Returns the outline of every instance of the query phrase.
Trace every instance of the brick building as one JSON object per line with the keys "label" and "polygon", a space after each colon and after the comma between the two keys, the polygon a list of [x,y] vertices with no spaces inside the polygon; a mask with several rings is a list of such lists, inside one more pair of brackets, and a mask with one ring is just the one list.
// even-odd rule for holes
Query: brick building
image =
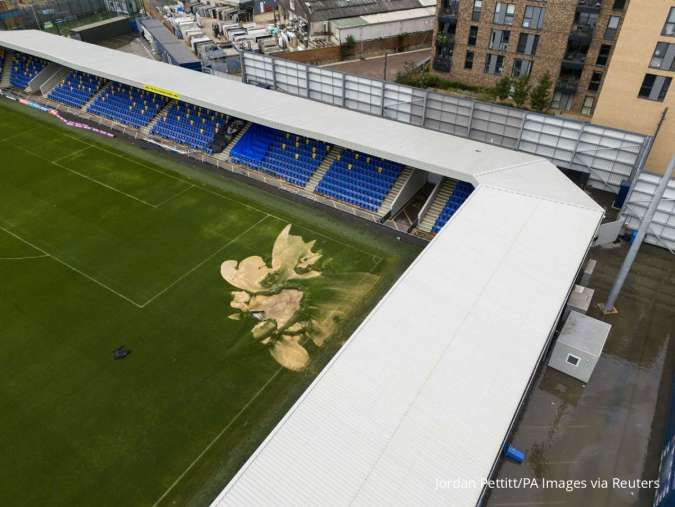
{"label": "brick building", "polygon": [[534,83],[548,70],[555,84],[552,108],[591,116],[612,52],[628,0],[439,0],[432,70],[440,76],[467,84],[492,87],[502,76],[518,77],[528,75]]}

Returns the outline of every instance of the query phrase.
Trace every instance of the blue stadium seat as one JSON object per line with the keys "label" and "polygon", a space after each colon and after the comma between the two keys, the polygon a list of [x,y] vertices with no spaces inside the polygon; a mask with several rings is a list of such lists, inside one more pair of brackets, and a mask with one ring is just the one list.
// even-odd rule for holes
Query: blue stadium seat
{"label": "blue stadium seat", "polygon": [[70,71],[64,80],[52,89],[47,97],[73,107],[80,108],[93,96],[94,96],[105,83],[103,79],[95,76],[77,71]]}
{"label": "blue stadium seat", "polygon": [[0,47],[0,80],[2,77],[2,75],[4,67],[5,57],[6,57],[5,50],[4,48]]}
{"label": "blue stadium seat", "polygon": [[29,83],[47,64],[45,60],[22,53],[15,52],[10,74],[10,81],[11,85],[22,89],[26,87]]}
{"label": "blue stadium seat", "polygon": [[318,185],[316,191],[330,197],[367,210],[373,212],[377,211],[396,180],[400,175],[403,169],[401,164],[350,150],[345,150],[339,158],[335,160]]}
{"label": "blue stadium seat", "polygon": [[474,189],[473,185],[466,182],[461,181],[456,184],[453,192],[450,196],[445,204],[432,229],[432,232],[436,233],[440,231],[450,218],[454,214],[473,191]]}
{"label": "blue stadium seat", "polygon": [[263,126],[254,124],[248,130],[231,150],[230,155],[233,161],[258,169],[283,179],[297,186],[304,187],[325,157],[329,149],[328,145],[324,142],[300,136]]}
{"label": "blue stadium seat", "polygon": [[212,154],[214,138],[226,126],[227,115],[182,102],[175,102],[169,109],[164,117],[153,126],[152,133],[165,138]]}
{"label": "blue stadium seat", "polygon": [[160,95],[113,81],[88,107],[88,112],[102,116],[123,124],[136,128],[140,128],[150,122],[155,115],[163,108],[169,99]]}

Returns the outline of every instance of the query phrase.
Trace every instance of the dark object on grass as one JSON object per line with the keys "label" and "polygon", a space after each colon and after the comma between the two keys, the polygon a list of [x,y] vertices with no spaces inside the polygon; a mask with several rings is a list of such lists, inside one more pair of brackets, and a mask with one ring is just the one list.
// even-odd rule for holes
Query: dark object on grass
{"label": "dark object on grass", "polygon": [[116,360],[123,359],[128,356],[131,352],[132,351],[128,349],[123,346],[119,347],[113,351],[113,359]]}

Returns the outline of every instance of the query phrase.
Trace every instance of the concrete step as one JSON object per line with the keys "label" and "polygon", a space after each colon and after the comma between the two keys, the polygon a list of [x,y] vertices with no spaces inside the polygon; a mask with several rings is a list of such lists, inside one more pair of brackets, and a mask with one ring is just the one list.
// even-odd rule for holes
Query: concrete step
{"label": "concrete step", "polygon": [[453,192],[456,185],[456,180],[448,178],[444,178],[440,184],[441,186],[435,197],[433,202],[419,224],[419,229],[430,233],[435,223]]}
{"label": "concrete step", "polygon": [[401,190],[413,174],[413,169],[409,167],[405,167],[395,182],[379,208],[377,214],[381,216],[385,215],[390,211],[395,199],[399,194]]}
{"label": "concrete step", "polygon": [[225,161],[230,161],[230,153],[233,148],[245,134],[248,130],[252,124],[249,122],[247,122],[232,140],[225,148],[222,152],[214,154],[213,156],[218,159]]}
{"label": "concrete step", "polygon": [[332,146],[329,150],[326,156],[317,169],[309,179],[305,187],[309,192],[313,192],[332,164],[334,160],[336,160],[337,156],[342,153],[343,149],[338,146]]}
{"label": "concrete step", "polygon": [[86,102],[83,105],[80,109],[81,111],[86,112],[91,105],[98,97],[104,93],[109,86],[110,86],[111,82],[109,82],[104,85],[103,85],[99,91],[95,94]]}
{"label": "concrete step", "polygon": [[0,76],[0,89],[7,88],[11,86],[10,79],[11,70],[14,54],[6,50],[5,51],[5,58],[2,70],[2,74]]}
{"label": "concrete step", "polygon": [[170,108],[175,101],[173,100],[168,101],[164,107],[160,109],[156,115],[144,126],[139,130],[145,135],[150,135],[152,130],[157,122],[162,118],[166,116]]}

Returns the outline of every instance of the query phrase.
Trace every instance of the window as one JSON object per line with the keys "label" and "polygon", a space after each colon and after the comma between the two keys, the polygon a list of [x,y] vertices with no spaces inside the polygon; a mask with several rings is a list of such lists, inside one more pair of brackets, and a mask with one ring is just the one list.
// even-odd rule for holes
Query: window
{"label": "window", "polygon": [[617,33],[620,20],[620,16],[610,16],[609,18],[607,27],[605,31],[604,38],[608,40],[611,40],[615,38]]}
{"label": "window", "polygon": [[646,74],[638,94],[638,97],[650,100],[659,101],[663,101],[667,94],[672,79],[669,77],[659,76],[651,74]]}
{"label": "window", "polygon": [[666,22],[662,31],[662,35],[671,36],[675,36],[675,7],[671,7]]}
{"label": "window", "polygon": [[613,7],[611,7],[615,10],[623,10],[625,7],[626,0],[614,0]]}
{"label": "window", "polygon": [[488,53],[487,55],[485,67],[485,73],[497,75],[501,75],[503,68],[504,56],[495,54]]}
{"label": "window", "polygon": [[589,116],[593,113],[594,97],[592,96],[586,96],[583,103],[581,113],[584,115]]}
{"label": "window", "polygon": [[588,86],[588,90],[591,91],[595,91],[599,90],[602,79],[602,73],[600,72],[593,72]]}
{"label": "window", "polygon": [[473,64],[474,52],[472,51],[467,51],[464,66],[465,69],[471,69],[473,68]]}
{"label": "window", "polygon": [[512,77],[522,77],[531,75],[532,65],[532,61],[521,59],[514,59],[512,70]]}
{"label": "window", "polygon": [[495,9],[494,19],[494,23],[497,24],[512,25],[515,13],[515,4],[510,4],[501,2],[497,2]]}
{"label": "window", "polygon": [[482,0],[474,0],[473,5],[472,17],[472,21],[479,21],[480,19],[482,4]]}
{"label": "window", "polygon": [[478,31],[478,26],[471,26],[469,32],[468,41],[468,45],[471,46],[475,46],[477,41]]}
{"label": "window", "polygon": [[544,15],[544,8],[540,7],[526,6],[522,26],[526,28],[534,29],[538,30],[543,27]]}
{"label": "window", "polygon": [[577,356],[568,353],[566,360],[566,362],[572,365],[573,366],[578,366],[580,362],[580,358]]}
{"label": "window", "polygon": [[489,47],[496,50],[505,51],[508,49],[508,43],[510,39],[510,31],[506,30],[493,30],[491,34],[490,44]]}
{"label": "window", "polygon": [[653,68],[670,71],[675,71],[675,44],[673,44],[662,42],[658,42],[655,49],[649,66]]}
{"label": "window", "polygon": [[536,52],[540,36],[537,34],[520,33],[518,42],[516,50],[518,53],[532,56],[536,54]]}
{"label": "window", "polygon": [[596,61],[596,66],[606,66],[608,63],[609,57],[611,50],[612,45],[602,44],[600,47],[598,55]]}

